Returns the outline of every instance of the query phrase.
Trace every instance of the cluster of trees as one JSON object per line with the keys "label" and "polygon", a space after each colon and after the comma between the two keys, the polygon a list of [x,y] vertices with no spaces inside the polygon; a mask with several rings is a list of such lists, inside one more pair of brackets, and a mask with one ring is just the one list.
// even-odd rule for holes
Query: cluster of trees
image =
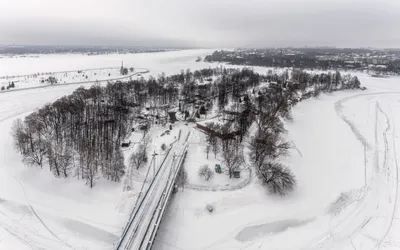
{"label": "cluster of trees", "polygon": [[96,179],[100,176],[113,181],[119,181],[125,172],[120,146],[123,140],[127,136],[133,121],[141,109],[139,108],[149,102],[156,105],[166,103],[170,100],[174,101],[178,93],[177,89],[165,88],[163,83],[151,77],[148,81],[142,79],[123,83],[107,84],[104,88],[96,85],[88,89],[80,87],[69,96],[65,96],[29,115],[23,120],[17,120],[13,126],[13,136],[16,147],[22,155],[24,162],[28,165],[36,165],[42,168],[45,162],[56,177],[67,177],[72,175],[85,180],[91,188],[95,185]]}
{"label": "cluster of trees", "polygon": [[[110,83],[103,87],[95,85],[87,89],[80,87],[70,95],[62,97],[53,103],[48,104],[25,118],[16,120],[13,125],[13,136],[16,149],[21,153],[23,161],[27,165],[41,167],[48,166],[50,171],[57,177],[62,177],[66,178],[70,176],[85,180],[90,187],[94,186],[98,178],[102,177],[112,181],[119,181],[125,173],[124,159],[120,149],[120,145],[129,133],[133,122],[138,121],[145,122],[147,128],[152,123],[157,121],[163,113],[166,117],[171,104],[175,105],[179,99],[179,92],[183,86],[196,79],[212,77],[215,73],[221,74],[219,69],[204,69],[193,72],[189,71],[167,77],[163,74],[156,78],[151,76],[147,81],[143,78],[126,82]],[[131,163],[138,168],[147,160],[146,145],[141,145],[137,154],[131,158]],[[140,112],[143,107],[149,107],[154,113],[146,117],[141,116]]]}
{"label": "cluster of trees", "polygon": [[[348,69],[352,70],[356,69],[361,70],[365,69],[369,67],[369,63],[367,59],[372,52],[373,51],[358,51],[354,49],[340,51],[339,49],[335,50],[311,49],[297,49],[296,54],[292,51],[286,51],[285,49],[279,50],[274,49],[270,50],[266,49],[262,50],[240,51],[214,51],[211,55],[207,55],[204,60],[210,62],[227,62],[233,65],[247,65],[271,67],[290,67],[306,69],[320,69],[324,70],[341,68],[342,69]],[[399,60],[386,62],[386,67],[380,69],[379,71],[399,73],[400,69]],[[351,58],[353,53],[359,53],[364,55],[365,59],[361,61],[355,61]],[[320,56],[326,57],[325,56],[329,55],[337,58],[326,59],[320,60]]]}
{"label": "cluster of trees", "polygon": [[288,71],[278,74],[267,73],[267,78],[276,82],[271,82],[268,88],[261,90],[253,96],[253,112],[257,129],[255,136],[251,137],[250,148],[250,155],[256,168],[256,173],[262,184],[266,186],[270,192],[280,195],[285,195],[293,190],[296,184],[296,179],[289,169],[277,161],[279,156],[287,154],[290,144],[283,139],[282,134],[285,131],[282,119],[291,119],[291,109],[299,100],[320,94],[322,92],[328,92],[337,91],[345,89],[360,89],[360,82],[357,77],[353,77],[349,75],[343,76],[338,72],[325,74],[310,74],[301,70],[293,70],[290,77]]}
{"label": "cluster of trees", "polygon": [[13,124],[13,134],[15,145],[21,154],[25,163],[29,165],[36,165],[42,168],[45,162],[51,170],[56,177],[67,177],[71,175],[75,176],[79,179],[84,179],[90,187],[94,186],[97,178],[101,176],[112,181],[119,181],[125,170],[123,158],[120,148],[121,143],[128,131],[130,109],[127,105],[127,99],[120,84],[109,84],[105,87],[93,86],[89,89],[79,88],[70,95],[63,97],[51,104],[47,104],[42,108],[26,117],[23,121],[19,119]]}
{"label": "cluster of trees", "polygon": [[[234,171],[238,169],[243,162],[243,155],[240,144],[251,125],[255,124],[256,130],[255,134],[250,140],[250,157],[254,163],[255,171],[261,182],[274,194],[285,195],[294,189],[296,184],[296,179],[289,169],[277,161],[280,156],[287,154],[290,144],[283,139],[282,134],[285,130],[282,119],[291,119],[291,109],[298,101],[327,92],[337,91],[347,89],[360,89],[360,83],[359,79],[350,75],[343,76],[338,72],[333,73],[311,74],[304,71],[295,69],[291,73],[287,70],[279,74],[270,70],[264,75],[257,75],[250,69],[227,71],[216,82],[218,92],[217,96],[220,107],[229,118],[223,124],[212,122],[207,124],[203,129],[208,133],[206,150],[207,156],[212,152],[215,158],[220,151],[231,178]],[[235,104],[233,110],[227,110],[227,99]],[[260,87],[260,81],[269,83],[263,85],[268,87]]]}
{"label": "cluster of trees", "polygon": [[42,108],[26,117],[23,121],[18,119],[13,126],[13,133],[15,145],[22,155],[24,162],[28,165],[36,165],[42,167],[46,162],[56,177],[67,177],[71,175],[86,180],[89,186],[93,187],[97,178],[101,176],[109,180],[118,181],[124,175],[125,169],[123,162],[123,158],[120,148],[121,143],[128,134],[131,124],[139,112],[140,107],[150,103],[155,105],[166,104],[169,100],[174,101],[178,93],[178,89],[165,88],[163,83],[153,78],[147,80],[141,79],[124,83],[119,82],[102,87],[95,85],[88,89],[81,87],[68,96],[63,97],[51,104],[47,104]]}
{"label": "cluster of trees", "polygon": [[283,91],[277,88],[268,88],[263,94],[255,97],[255,103],[253,111],[255,118],[255,123],[257,127],[257,131],[250,141],[250,157],[254,163],[256,169],[256,173],[262,184],[266,186],[272,193],[282,195],[286,194],[294,189],[296,181],[289,169],[276,162],[279,156],[286,154],[290,146],[283,138],[281,134],[285,131],[282,118],[290,119],[290,112],[292,104],[291,100],[293,95],[288,91]]}
{"label": "cluster of trees", "polygon": [[211,62],[228,62],[235,65],[249,65],[271,67],[285,67],[308,68],[321,68],[326,69],[329,67],[340,67],[344,63],[339,61],[331,62],[324,61],[320,61],[313,55],[295,54],[285,55],[277,52],[257,53],[235,52],[221,50],[223,51],[216,51],[212,54],[205,57],[205,60]]}
{"label": "cluster of trees", "polygon": [[[214,133],[209,133],[208,139],[207,154],[212,151],[215,158],[221,150],[230,178],[243,161],[243,151],[240,143],[254,121],[257,125],[256,137],[252,141],[252,154],[258,170],[269,169],[268,164],[287,151],[289,145],[282,139],[281,134],[284,130],[281,118],[290,118],[290,109],[299,99],[326,91],[332,91],[361,87],[357,77],[343,76],[339,73],[314,75],[300,70],[293,70],[290,76],[287,71],[282,74],[269,72],[264,77],[247,68],[239,69],[208,68],[192,72],[187,70],[175,75],[144,78],[124,82],[110,83],[103,87],[95,85],[87,89],[80,87],[70,95],[65,96],[29,115],[24,120],[18,119],[13,125],[14,143],[26,164],[43,168],[46,164],[56,177],[65,177],[74,176],[87,182],[91,188],[95,185],[97,178],[102,177],[112,181],[119,181],[126,171],[120,145],[129,133],[134,122],[145,123],[146,128],[164,116],[167,120],[169,109],[183,99],[183,106],[200,96],[191,96],[202,89],[210,102],[217,101],[221,111],[225,111],[228,102],[236,103],[236,110],[230,110],[227,114],[232,117],[224,124],[207,124]],[[147,161],[147,139],[130,158],[130,164],[138,168]],[[260,81],[270,82],[270,86],[265,89],[258,88]],[[139,115],[144,107],[151,112],[146,115]],[[200,87],[198,82],[209,81],[206,87]],[[267,176],[259,172],[260,179]],[[182,107],[182,112],[187,111]]]}
{"label": "cluster of trees", "polygon": [[135,152],[132,153],[130,157],[129,162],[131,169],[136,168],[134,169],[138,169],[143,166],[143,164],[147,162],[148,160],[148,146],[151,139],[147,134],[143,139],[137,146]]}
{"label": "cluster of trees", "polygon": [[223,125],[213,122],[207,124],[208,129],[209,128],[207,136],[207,144],[205,150],[206,150],[207,158],[211,151],[214,155],[215,159],[220,151],[224,161],[224,165],[228,171],[229,178],[232,178],[234,171],[238,170],[244,161],[243,154],[243,148],[239,140],[235,140],[235,138],[230,131],[230,127],[229,122]]}
{"label": "cluster of trees", "polygon": [[123,75],[127,75],[128,73],[128,68],[124,67],[121,66],[120,70],[120,74]]}
{"label": "cluster of trees", "polygon": [[2,91],[6,89],[9,90],[11,88],[15,88],[15,86],[14,82],[10,82],[12,83],[9,83],[7,87],[3,86],[1,88]]}

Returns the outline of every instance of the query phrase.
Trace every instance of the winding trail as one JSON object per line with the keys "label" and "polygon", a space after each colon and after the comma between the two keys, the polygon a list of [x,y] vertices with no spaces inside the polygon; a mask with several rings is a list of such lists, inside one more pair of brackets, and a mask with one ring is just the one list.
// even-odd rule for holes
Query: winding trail
{"label": "winding trail", "polygon": [[36,212],[30,202],[25,189],[22,183],[19,179],[14,176],[14,178],[20,185],[27,200],[27,203],[32,213],[38,220],[47,231],[56,238],[59,242],[68,247],[71,249],[75,249],[73,247],[66,242],[59,238],[57,234],[56,234],[50,229]]}
{"label": "winding trail", "polygon": [[[396,95],[400,94],[399,92],[382,92],[384,93],[364,94],[352,96],[340,100],[335,103],[335,109],[339,117],[346,123],[347,123],[354,134],[364,147],[365,186],[358,191],[362,196],[350,202],[354,205],[351,209],[346,210],[347,214],[341,216],[337,222],[329,228],[330,230],[312,241],[305,249],[342,249],[344,245],[348,244],[355,249],[360,249],[360,247],[356,248],[356,238],[360,239],[362,249],[380,249],[382,245],[385,241],[391,230],[395,219],[398,201],[398,187],[399,177],[396,150],[394,124],[377,100],[375,104],[374,131],[374,145],[370,144],[360,131],[356,124],[343,114],[343,104],[351,99],[371,96],[371,98],[367,98],[368,102],[373,98],[378,99],[383,95]],[[367,160],[367,155],[370,151],[373,160],[370,164]],[[384,121],[386,126],[382,129],[377,121]],[[383,151],[380,152],[379,141],[383,141]],[[379,159],[380,153],[383,156],[382,164]],[[391,164],[391,155],[394,159],[394,164]],[[395,172],[395,178],[391,178],[392,172]],[[369,113],[368,111],[368,118],[372,118]],[[388,136],[391,131],[392,137]],[[389,145],[392,140],[392,147]]]}
{"label": "winding trail", "polygon": [[[396,174],[395,177],[396,184],[394,200],[393,210],[391,214],[389,226],[387,228],[384,234],[377,244],[376,249],[379,249],[384,241],[387,237],[393,225],[396,216],[396,212],[398,201],[398,192],[399,174],[399,170],[397,162],[397,156],[395,144],[395,132],[393,128],[392,137],[394,151],[395,165]],[[391,126],[390,125],[390,121],[388,116],[382,109],[379,105],[379,103],[377,103],[377,107],[381,113],[385,116],[386,119],[387,127],[384,132],[385,148],[385,155],[386,157],[388,151],[389,146],[388,144],[387,133],[389,130]],[[387,174],[388,180],[390,177],[390,170],[388,165],[387,167],[387,159],[385,157],[384,166],[387,170]]]}

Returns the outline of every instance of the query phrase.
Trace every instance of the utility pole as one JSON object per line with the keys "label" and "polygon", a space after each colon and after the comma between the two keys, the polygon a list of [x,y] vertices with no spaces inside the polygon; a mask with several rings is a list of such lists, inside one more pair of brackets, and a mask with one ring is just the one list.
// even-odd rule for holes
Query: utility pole
{"label": "utility pole", "polygon": [[155,177],[155,158],[158,154],[154,151],[153,155],[152,153],[153,168],[153,180]]}

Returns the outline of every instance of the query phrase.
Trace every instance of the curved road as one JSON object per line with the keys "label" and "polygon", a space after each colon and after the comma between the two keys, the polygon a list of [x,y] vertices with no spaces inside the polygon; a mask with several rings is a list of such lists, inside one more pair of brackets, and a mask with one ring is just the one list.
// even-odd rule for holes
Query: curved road
{"label": "curved road", "polygon": [[[70,85],[89,84],[100,83],[114,81],[122,80],[127,79],[134,76],[138,74],[144,74],[149,73],[149,70],[144,68],[135,68],[140,70],[142,71],[135,72],[132,74],[116,78],[109,79],[105,80],[97,80],[85,81],[79,82],[65,83],[50,85],[32,87],[22,88],[13,89],[0,91],[0,94],[5,93],[19,91],[32,89],[36,89],[53,87]],[[60,72],[55,72],[53,73],[72,72],[70,71],[62,71]],[[76,71],[71,71],[74,72]]]}

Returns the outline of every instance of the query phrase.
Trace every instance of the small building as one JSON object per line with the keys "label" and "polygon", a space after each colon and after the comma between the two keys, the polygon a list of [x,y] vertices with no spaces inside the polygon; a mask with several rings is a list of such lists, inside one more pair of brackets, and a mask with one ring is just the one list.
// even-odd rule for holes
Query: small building
{"label": "small building", "polygon": [[222,170],[220,164],[215,164],[215,172],[220,174],[221,172],[222,174]]}

